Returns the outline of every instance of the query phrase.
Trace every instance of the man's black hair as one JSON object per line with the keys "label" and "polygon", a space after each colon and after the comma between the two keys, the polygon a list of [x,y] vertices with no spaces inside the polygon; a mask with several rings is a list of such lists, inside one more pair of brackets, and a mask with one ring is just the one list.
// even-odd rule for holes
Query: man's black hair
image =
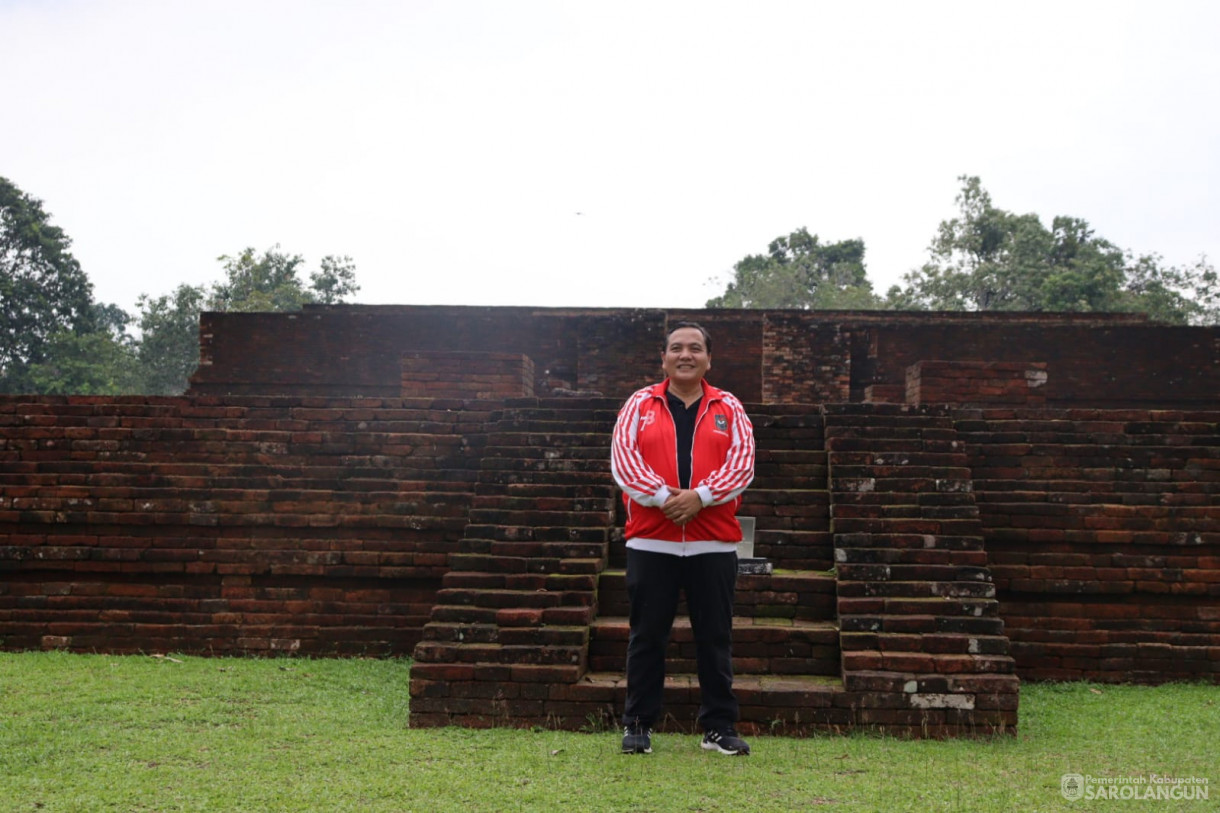
{"label": "man's black hair", "polygon": [[665,340],[662,348],[663,352],[668,349],[669,339],[674,331],[684,328],[691,328],[699,330],[702,334],[706,352],[711,353],[711,339],[710,335],[706,329],[698,323],[690,321],[680,321],[668,326],[665,336]]}

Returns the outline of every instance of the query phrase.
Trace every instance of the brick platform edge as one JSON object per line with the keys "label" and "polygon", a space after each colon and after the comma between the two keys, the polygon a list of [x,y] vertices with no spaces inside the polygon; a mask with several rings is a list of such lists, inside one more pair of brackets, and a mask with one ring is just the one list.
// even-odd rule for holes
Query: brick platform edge
{"label": "brick platform edge", "polygon": [[[817,436],[805,437],[806,448],[826,449],[829,482],[800,484],[799,488],[829,488],[836,574],[841,669],[839,674],[751,674],[737,679],[744,732],[798,734],[868,728],[910,738],[1015,734],[1019,688],[989,570],[967,461],[949,409],[884,405],[825,406],[820,420],[778,418]],[[588,639],[580,629],[598,617],[598,581],[578,577],[604,568],[615,520],[598,489],[612,489],[604,462],[595,463],[586,453],[603,447],[614,410],[593,413],[541,404],[504,412],[500,423],[527,433],[522,439],[494,430],[475,499],[505,507],[496,524],[473,524],[464,543],[481,553],[459,553],[446,585],[417,652],[412,678],[412,726],[603,728],[616,726],[625,693],[621,666],[609,675],[588,670]],[[517,514],[503,495],[515,488],[541,501],[547,496],[598,500],[595,515]],[[691,729],[699,690],[693,674],[670,675],[666,689],[667,728]],[[817,518],[811,516],[797,532],[816,531]],[[554,526],[559,518],[569,522],[568,539]],[[538,524],[530,528],[516,526],[527,518]],[[529,438],[543,445],[531,453]]]}
{"label": "brick platform edge", "polygon": [[948,407],[877,405],[826,405],[826,444],[829,460],[844,689],[853,700],[855,727],[877,728],[896,735],[935,737],[1016,733],[1019,684],[988,564],[967,458]]}
{"label": "brick platform edge", "polygon": [[[8,650],[51,648],[112,652],[407,654],[418,644],[411,724],[606,727],[622,703],[610,628],[622,516],[605,465],[616,400],[587,398],[468,401],[440,399],[204,396],[178,398],[0,397],[0,646]],[[911,736],[969,735],[1013,728],[1017,678],[1146,682],[1220,679],[1220,412],[1155,409],[1061,409],[878,404],[747,405],[768,451],[750,497],[760,530],[758,549],[776,563],[776,574],[741,579],[751,649],[738,686],[748,731],[792,734],[874,727]],[[666,693],[673,727],[689,726],[698,696],[691,677],[676,670]],[[593,666],[588,644],[597,627],[608,634]],[[842,669],[822,671],[834,651]]]}

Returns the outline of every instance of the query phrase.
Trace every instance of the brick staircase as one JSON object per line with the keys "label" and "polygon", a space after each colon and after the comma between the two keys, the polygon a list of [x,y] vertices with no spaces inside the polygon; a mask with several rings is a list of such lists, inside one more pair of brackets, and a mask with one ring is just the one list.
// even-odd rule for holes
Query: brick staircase
{"label": "brick staircase", "polygon": [[[739,576],[735,606],[734,663],[743,732],[792,734],[870,726],[913,736],[952,736],[1014,730],[1017,684],[988,568],[967,462],[949,416],[928,408],[894,405],[750,406],[758,450],[755,479],[738,514],[756,519],[755,555],[773,562],[772,574]],[[625,698],[624,672],[628,632],[621,503],[609,473],[609,439],[618,403],[585,399],[520,399],[506,403],[487,439],[469,520],[416,653],[412,675],[411,725],[536,726],[601,729],[615,726]],[[699,701],[691,626],[680,606],[667,660],[665,729],[693,729]]]}
{"label": "brick staircase", "polygon": [[605,568],[615,527],[616,490],[609,471],[608,439],[619,403],[597,399],[509,399],[500,413],[492,416],[467,527],[451,559],[432,616],[415,651],[411,685],[411,724],[417,726],[555,725],[564,712],[565,692],[587,672],[590,625],[597,613],[599,575]]}
{"label": "brick staircase", "polygon": [[1220,427],[1216,412],[1076,410],[979,410],[958,415],[957,431],[968,443],[981,519],[988,531],[988,553],[1019,672],[1030,679],[1157,683],[1169,680],[1220,680],[1220,488]]}
{"label": "brick staircase", "polygon": [[[628,630],[620,499],[608,472],[608,444],[618,402],[540,401],[506,409],[488,441],[469,525],[416,654],[412,685],[412,724],[614,726],[625,695],[624,667]],[[834,597],[825,453],[821,448],[822,417],[808,408],[752,407],[759,451],[754,486],[747,491],[740,514],[757,517],[756,555],[773,559],[775,573],[739,577],[735,609],[734,662],[745,731],[790,732],[849,725],[850,713],[843,698]],[[691,628],[681,607],[667,662],[666,707],[669,727],[691,728],[697,713],[698,693]]]}
{"label": "brick staircase", "polygon": [[966,454],[947,409],[884,404],[826,405],[826,444],[829,457],[839,616],[845,689],[859,695],[856,723],[919,736],[955,736],[1015,728],[1018,684],[987,561]]}
{"label": "brick staircase", "polygon": [[[822,417],[807,407],[746,406],[755,427],[757,450],[755,481],[745,493],[739,515],[756,518],[755,556],[770,558],[776,568],[772,574],[738,576],[734,615],[734,687],[741,706],[743,732],[797,733],[819,728],[846,726],[851,722],[839,677],[839,633],[834,618],[834,577],[828,572],[832,561],[825,454],[821,447]],[[601,575],[600,617],[593,623],[587,694],[604,699],[600,710],[605,724],[615,724],[625,696],[624,670],[629,633],[625,575],[625,547],[614,545],[610,568]],[[668,654],[665,696],[666,728],[694,729],[699,703],[693,636],[684,606],[680,606]]]}

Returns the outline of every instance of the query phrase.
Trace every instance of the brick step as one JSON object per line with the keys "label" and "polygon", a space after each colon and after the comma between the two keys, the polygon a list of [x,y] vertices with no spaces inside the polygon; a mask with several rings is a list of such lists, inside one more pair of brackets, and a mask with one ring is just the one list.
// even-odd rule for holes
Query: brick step
{"label": "brick step", "polygon": [[[797,619],[805,621],[823,621],[833,619],[835,611],[835,576],[825,572],[797,571],[779,571],[765,575],[739,575],[736,586],[734,608],[734,619]],[[611,568],[600,573],[598,588],[598,601],[601,614],[611,616],[627,616],[629,611],[624,568]],[[685,601],[679,603],[679,615],[685,615]]]}
{"label": "brick step", "polygon": [[536,411],[549,413],[554,412],[561,414],[565,411],[584,409],[593,409],[613,416],[621,405],[621,399],[597,395],[574,397],[567,395],[543,395],[541,396],[523,396],[504,399],[505,412],[514,411],[531,413]]}
{"label": "brick step", "polygon": [[599,475],[590,482],[573,483],[570,477],[567,482],[545,483],[520,482],[506,483],[479,483],[475,489],[475,501],[493,498],[505,498],[527,500],[544,499],[552,501],[565,500],[607,500],[607,506],[617,504],[619,495],[617,489],[610,478],[603,478]]}
{"label": "brick step", "polygon": [[[1133,474],[1131,481],[1114,479],[1112,470],[1107,471],[1106,490],[1104,494],[1097,494],[1098,481],[1046,479],[1011,479],[1020,473],[1009,470],[1004,478],[1000,479],[979,476],[980,472],[975,472],[975,490],[980,493],[999,494],[1022,492],[1038,492],[1056,497],[1060,495],[1068,502],[1084,499],[1107,497],[1109,502],[1121,502],[1126,495],[1164,494],[1166,485],[1163,481],[1140,479],[1146,476],[1142,472],[1138,478]],[[1220,481],[1205,481],[1195,480],[1191,487],[1201,493],[1213,494],[1220,493]]]}
{"label": "brick step", "polygon": [[296,513],[346,515],[375,513],[398,514],[443,519],[466,516],[470,499],[468,495],[442,495],[441,500],[431,496],[420,499],[419,495],[390,493],[353,493],[333,491],[285,492],[215,491],[203,499],[193,499],[176,491],[150,497],[118,494],[109,489],[82,494],[80,489],[59,489],[57,493],[13,487],[4,490],[8,507],[14,510],[72,511],[137,511],[148,514],[169,513],[214,513],[234,516],[255,513]]}
{"label": "brick step", "polygon": [[471,511],[490,510],[516,512],[598,512],[603,518],[615,510],[617,502],[612,495],[598,496],[550,496],[547,489],[543,489],[539,495],[523,496],[516,493],[485,493],[474,496],[470,502]]}
{"label": "brick step", "polygon": [[543,462],[563,462],[570,461],[576,464],[585,465],[590,461],[604,462],[608,470],[610,455],[608,444],[603,444],[595,447],[567,446],[529,447],[510,448],[502,447],[489,448],[480,461],[481,468],[515,468],[513,461],[519,461],[522,467],[532,468]]}
{"label": "brick step", "polygon": [[[576,559],[559,557],[517,556],[470,553],[452,553],[449,557],[449,565],[455,578],[467,574],[522,573],[545,574],[578,574],[599,573],[604,567],[603,559],[593,557]],[[456,582],[450,585],[447,579],[446,586],[462,586]]]}
{"label": "brick step", "polygon": [[830,516],[836,520],[873,518],[892,519],[920,518],[925,519],[977,519],[979,515],[978,507],[972,503],[957,505],[911,505],[875,503],[862,504],[840,503],[836,502],[830,509]]}
{"label": "brick step", "polygon": [[857,564],[885,564],[895,567],[921,568],[925,566],[984,567],[988,565],[988,553],[980,546],[969,549],[893,549],[871,548],[835,548],[836,567],[846,563]]}
{"label": "brick step", "polygon": [[602,442],[607,444],[614,427],[615,417],[605,420],[587,416],[574,416],[570,419],[546,419],[534,417],[517,417],[501,419],[493,424],[493,433],[507,433],[545,435],[583,435],[602,438]]}
{"label": "brick step", "polygon": [[587,651],[585,644],[567,645],[556,643],[540,644],[536,643],[516,644],[499,643],[449,642],[424,639],[414,647],[413,657],[417,663],[448,664],[465,664],[486,663],[509,664],[568,665],[585,666]]}
{"label": "brick step", "polygon": [[50,525],[60,532],[79,526],[88,528],[89,535],[99,536],[104,528],[124,528],[123,532],[111,530],[109,534],[121,536],[130,533],[129,529],[162,526],[206,528],[308,528],[311,536],[338,529],[394,529],[406,537],[420,540],[435,539],[439,534],[447,539],[460,539],[467,522],[464,517],[448,518],[417,517],[409,514],[355,513],[346,505],[340,513],[321,510],[314,512],[221,513],[216,511],[146,513],[138,510],[116,511],[62,511],[38,510],[0,511],[0,523],[13,523]]}
{"label": "brick step", "polygon": [[587,472],[609,472],[609,454],[600,453],[583,458],[574,456],[570,457],[550,456],[541,453],[534,457],[527,457],[520,455],[501,457],[484,456],[480,462],[480,471],[482,475],[490,471],[559,472],[567,472],[569,476]]}
{"label": "brick step", "polygon": [[842,549],[847,551],[876,549],[881,550],[906,550],[913,549],[979,551],[983,550],[983,535],[946,535],[919,533],[858,532],[860,533],[834,533],[834,542],[836,549]]}
{"label": "brick step", "polygon": [[98,443],[107,443],[106,451],[114,451],[114,444],[121,444],[121,448],[144,449],[153,447],[206,448],[211,444],[224,443],[237,449],[266,454],[279,454],[298,449],[326,452],[357,448],[369,450],[385,446],[408,445],[416,446],[461,445],[460,435],[453,426],[438,427],[438,431],[388,431],[385,425],[369,425],[357,431],[354,424],[319,424],[299,429],[283,429],[249,428],[249,423],[233,429],[234,422],[222,422],[212,425],[138,427],[133,425],[109,427],[31,427],[13,434],[12,440],[45,448],[58,448],[64,445],[80,449]]}
{"label": "brick step", "polygon": [[823,409],[827,423],[835,422],[846,425],[853,424],[868,424],[876,421],[879,425],[889,422],[917,419],[923,421],[928,421],[954,417],[952,409],[945,405],[910,405],[902,403],[835,403],[823,405]]}
{"label": "brick step", "polygon": [[1015,674],[1015,663],[1012,657],[1005,655],[950,654],[904,651],[862,650],[845,650],[842,654],[843,672],[864,670],[914,673],[959,674]]}
{"label": "brick step", "polygon": [[[584,487],[614,487],[614,482],[606,462],[603,470],[593,461],[552,461],[550,467],[534,468],[521,467],[514,469],[510,468],[486,469],[479,473],[480,488],[485,494],[492,487],[508,488],[524,484],[562,487],[571,486],[574,482]],[[567,469],[562,466],[583,463],[574,469]]]}
{"label": "brick step", "polygon": [[832,529],[836,535],[865,533],[870,534],[919,534],[941,536],[957,536],[980,537],[982,532],[982,525],[978,519],[950,519],[904,518],[887,519],[881,518],[846,518],[832,520]]}
{"label": "brick step", "polygon": [[835,454],[842,452],[864,452],[889,455],[896,454],[929,452],[938,454],[957,453],[963,449],[962,441],[955,439],[905,438],[838,437],[832,438],[828,437],[826,443],[833,464]]}
{"label": "brick step", "polygon": [[601,447],[608,453],[613,425],[607,425],[606,432],[596,431],[536,432],[516,430],[506,430],[499,426],[495,427],[488,433],[486,443],[487,449],[545,449]]}
{"label": "brick step", "polygon": [[814,404],[745,403],[743,404],[755,425],[793,427],[822,426],[825,420],[819,406]]}
{"label": "brick step", "polygon": [[1141,494],[1105,492],[1101,493],[1063,493],[1031,490],[1020,492],[1006,492],[978,493],[974,496],[981,511],[1000,514],[1047,514],[1059,516],[1079,511],[1088,506],[1118,506],[1120,511],[1151,507],[1167,510],[1212,508],[1212,502],[1205,491],[1201,490],[1188,493]]}
{"label": "brick step", "polygon": [[745,506],[738,514],[739,517],[752,517],[756,520],[755,539],[764,532],[791,533],[805,532],[813,534],[829,533],[831,526],[831,519],[827,506],[813,505],[802,506],[766,505],[756,503]]}
{"label": "brick step", "polygon": [[10,455],[26,463],[44,466],[87,458],[92,459],[103,458],[107,464],[152,467],[170,466],[180,473],[189,473],[184,467],[217,468],[220,476],[239,474],[243,468],[265,469],[269,467],[294,468],[323,467],[328,461],[338,465],[349,463],[354,467],[384,470],[391,463],[406,470],[418,471],[433,468],[438,461],[459,469],[466,468],[465,454],[459,445],[440,449],[420,449],[408,445],[404,447],[296,449],[289,451],[264,452],[221,441],[210,442],[202,450],[177,444],[152,442],[138,446],[118,442],[99,441],[88,444],[83,441],[67,442],[50,449],[33,446],[37,442],[11,438],[6,443]]}
{"label": "brick step", "polygon": [[560,593],[585,591],[592,594],[597,584],[597,571],[579,572],[541,572],[467,571],[454,569],[446,573],[442,579],[442,588],[460,590],[513,590]]}
{"label": "brick step", "polygon": [[[73,582],[120,573],[131,580],[138,577],[156,582],[185,574],[234,576],[315,577],[327,575],[337,578],[382,579],[440,579],[447,570],[447,556],[422,545],[396,542],[396,550],[345,552],[326,550],[305,550],[296,545],[288,549],[251,548],[248,538],[241,540],[242,547],[227,545],[211,550],[188,545],[120,551],[100,551],[95,545],[60,545],[54,537],[48,537],[48,544],[33,546],[0,546],[0,561],[8,571],[69,572],[62,580]],[[87,526],[90,532],[98,533],[98,526]],[[446,547],[454,544],[440,541]]]}
{"label": "brick step", "polygon": [[826,571],[834,567],[834,554],[833,535],[827,530],[768,530],[756,530],[754,551],[755,556],[770,559],[775,567],[790,570]]}
{"label": "brick step", "polygon": [[772,465],[796,465],[816,467],[823,467],[827,465],[827,451],[819,449],[765,448],[756,445],[756,467]]}
{"label": "brick step", "polygon": [[[833,473],[832,484],[837,480],[846,479],[870,478],[877,481],[912,479],[970,479],[971,471],[964,454],[957,465],[940,464],[932,465],[905,464],[899,463],[881,464],[874,460],[864,464],[846,464],[836,455],[833,461]],[[898,456],[898,460],[902,460],[903,456]],[[875,458],[884,457],[879,455]]]}
{"label": "brick step", "polygon": [[880,425],[869,423],[865,425],[851,426],[828,424],[825,430],[826,446],[833,452],[845,441],[863,441],[876,444],[894,444],[912,441],[921,442],[933,442],[956,441],[958,437],[951,421],[943,422],[950,425],[930,426],[924,420],[904,422],[900,425]]}
{"label": "brick step", "polygon": [[[982,584],[991,583],[991,570],[985,565],[933,564],[920,562],[915,564],[862,562],[853,561],[845,557],[836,564],[836,573],[841,591],[843,582],[960,582]],[[860,549],[856,551],[845,550],[844,553],[862,552],[870,549]]]}
{"label": "brick step", "polygon": [[[444,470],[445,478],[425,479],[397,475],[391,469],[362,470],[326,467],[306,472],[294,469],[266,466],[261,467],[262,474],[253,475],[249,466],[238,467],[244,474],[239,477],[227,477],[210,466],[200,466],[189,473],[181,473],[182,466],[175,464],[169,466],[143,465],[139,471],[118,470],[118,465],[108,461],[104,471],[81,472],[78,464],[67,467],[49,464],[28,464],[6,463],[4,472],[0,472],[0,486],[86,488],[91,492],[107,489],[142,491],[155,494],[165,490],[196,491],[201,494],[210,494],[220,490],[243,490],[258,489],[273,491],[313,490],[374,491],[401,491],[413,493],[467,493],[477,476],[476,471]],[[430,461],[415,473],[441,474],[434,461]]]}
{"label": "brick step", "polygon": [[466,605],[496,609],[513,608],[550,608],[564,606],[588,606],[592,600],[592,596],[583,591],[555,592],[533,589],[450,588],[442,588],[437,595],[437,603],[448,605]]}
{"label": "brick step", "polygon": [[764,448],[815,451],[824,449],[824,434],[821,428],[794,428],[788,429],[769,427],[760,427],[756,421],[754,427],[756,447],[760,446]]}
{"label": "brick step", "polygon": [[573,527],[565,525],[548,526],[534,525],[503,525],[499,524],[471,523],[465,527],[465,538],[502,541],[607,542],[610,538],[611,529],[602,524],[594,527]]}
{"label": "brick step", "polygon": [[908,614],[888,615],[884,613],[843,613],[839,617],[840,628],[844,633],[859,632],[917,634],[938,633],[964,633],[972,635],[1004,635],[1004,621],[993,613],[982,617],[965,615],[931,614],[922,615]]}
{"label": "brick step", "polygon": [[471,604],[437,604],[432,609],[430,623],[493,624],[499,624],[508,615],[515,619],[529,618],[534,625],[576,626],[587,627],[595,615],[593,606],[580,604],[540,607],[520,607],[513,605],[506,607],[482,606]]}
{"label": "brick step", "polygon": [[928,580],[906,581],[883,579],[860,579],[857,570],[848,575],[841,566],[838,571],[837,593],[840,600],[840,609],[844,598],[915,598],[936,597],[952,599],[961,598],[992,599],[996,598],[996,585],[990,582],[972,581],[934,581]]}
{"label": "brick step", "polygon": [[[735,673],[733,687],[740,706],[740,719],[737,725],[743,735],[752,736],[762,733],[795,735],[817,731],[848,731],[854,722],[854,714],[842,680],[836,675],[774,675],[773,674]],[[565,692],[566,702],[547,704],[559,713],[581,720],[600,720],[617,729],[626,694],[626,681],[623,673],[590,671]],[[691,673],[671,673],[666,676],[663,693],[666,718],[653,727],[662,734],[695,731],[699,702],[699,689],[697,676]]]}
{"label": "brick step", "polygon": [[852,615],[923,616],[951,617],[964,616],[977,618],[998,616],[998,603],[994,598],[933,596],[912,597],[902,596],[895,597],[881,596],[846,596],[839,594],[837,605],[840,617]]}
{"label": "brick step", "polygon": [[929,492],[948,493],[967,493],[973,490],[971,477],[968,468],[961,476],[893,477],[848,477],[840,476],[836,467],[830,479],[830,491],[834,493],[842,492],[851,493],[855,492],[892,493],[902,496]]}
{"label": "brick step", "polygon": [[810,487],[805,483],[803,488],[794,487],[798,485],[789,480],[788,484],[782,487],[754,486],[753,484],[742,495],[742,504],[738,511],[739,515],[750,516],[747,509],[754,506],[810,506],[827,507],[830,503],[830,492],[824,488]]}
{"label": "brick step", "polygon": [[[838,675],[840,668],[839,633],[835,623],[824,621],[798,621],[774,619],[735,619],[733,633],[733,667],[735,673],[764,673],[780,675]],[[600,616],[592,623],[588,659],[590,671],[620,671],[624,669],[630,626],[626,617]],[[696,672],[696,648],[689,618],[676,618],[666,657],[666,672]]]}
{"label": "brick step", "polygon": [[[791,488],[825,491],[827,486],[828,468],[824,466],[814,466],[806,464],[787,466],[775,464],[756,465],[755,476],[750,489],[782,491]],[[750,495],[748,489],[743,496]]]}
{"label": "brick step", "polygon": [[523,626],[507,626],[496,623],[472,623],[433,621],[424,626],[423,640],[446,643],[528,645],[583,647],[588,644],[590,633],[589,626],[571,626],[534,624]]}
{"label": "brick step", "polygon": [[585,542],[477,539],[468,535],[463,537],[455,552],[488,555],[499,557],[551,558],[566,559],[605,559],[610,545],[605,542]]}
{"label": "brick step", "polygon": [[489,500],[483,499],[483,506],[470,508],[468,514],[469,522],[475,526],[489,525],[552,527],[562,526],[575,528],[604,527],[615,524],[612,508],[604,507],[600,510],[581,511],[572,508],[570,502],[567,507],[559,509],[544,509],[529,505],[516,509],[487,505]]}
{"label": "brick step", "polygon": [[970,456],[963,450],[951,452],[909,452],[903,453],[879,451],[875,452],[865,451],[843,451],[837,450],[832,453],[835,466],[871,466],[894,467],[912,466],[935,467],[961,467],[967,465]]}
{"label": "brick step", "polygon": [[856,632],[845,632],[840,634],[839,644],[843,651],[899,651],[935,654],[962,654],[1009,655],[1009,638],[1003,635],[973,635],[961,633],[933,633],[919,634]]}
{"label": "brick step", "polygon": [[976,496],[973,491],[959,492],[921,492],[904,494],[900,493],[875,493],[871,491],[854,491],[850,492],[838,491],[833,493],[833,505],[930,506],[965,506],[976,505]]}
{"label": "brick step", "polygon": [[795,473],[774,473],[766,469],[757,469],[750,487],[743,496],[748,496],[751,490],[765,490],[782,491],[788,489],[827,491],[827,470],[809,466],[800,466],[801,472]]}

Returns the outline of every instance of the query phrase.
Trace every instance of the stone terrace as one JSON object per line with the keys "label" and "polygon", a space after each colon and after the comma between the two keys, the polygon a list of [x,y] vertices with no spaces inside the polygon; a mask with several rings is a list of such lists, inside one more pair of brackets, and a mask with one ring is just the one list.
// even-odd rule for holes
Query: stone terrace
{"label": "stone terrace", "polygon": [[[608,437],[618,402],[594,397],[473,400],[213,396],[178,398],[0,398],[0,645],[8,649],[414,655],[412,725],[601,727],[622,707],[626,615],[619,499],[608,473]],[[1015,730],[1017,676],[1117,680],[1220,679],[1220,412],[880,404],[753,404],[759,467],[740,513],[757,518],[756,555],[770,559],[775,572],[739,579],[735,656],[746,731],[784,733],[877,728],[909,736],[952,736]],[[698,708],[688,624],[680,621],[671,646],[667,726],[688,728]]]}

